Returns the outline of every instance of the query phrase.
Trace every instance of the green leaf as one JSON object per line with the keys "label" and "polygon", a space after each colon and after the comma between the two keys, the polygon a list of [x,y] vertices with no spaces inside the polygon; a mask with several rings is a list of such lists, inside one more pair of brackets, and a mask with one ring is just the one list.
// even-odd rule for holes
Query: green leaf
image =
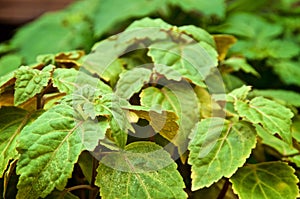
{"label": "green leaf", "polygon": [[251,86],[246,86],[244,85],[239,88],[235,89],[232,91],[226,96],[228,101],[233,102],[237,101],[238,100],[245,100],[251,89]]}
{"label": "green leaf", "polygon": [[[125,3],[121,0],[112,0],[108,1],[101,1],[97,7],[97,11],[94,17],[95,23],[94,21],[95,34],[97,37],[101,36],[116,25],[116,24],[121,22],[129,18],[146,16],[156,11],[160,8],[164,6],[164,3],[159,0],[150,1],[144,0],[137,1],[133,0],[129,0],[129,1]],[[113,15],[110,13],[114,13]]]}
{"label": "green leaf", "polygon": [[217,54],[215,50],[211,46],[204,42],[197,43],[189,37],[182,36],[181,40],[186,40],[183,42],[172,42],[168,41],[153,43],[149,47],[148,55],[152,58],[154,63],[157,64],[165,65],[165,67],[170,67],[175,70],[184,77],[190,80],[195,84],[203,87],[204,85],[203,80],[209,75],[211,68],[217,66]]}
{"label": "green leaf", "polygon": [[221,18],[225,16],[225,1],[223,0],[213,0],[208,2],[208,1],[187,0],[184,1],[176,0],[169,0],[170,3],[176,5],[180,6],[183,10],[187,12],[194,11],[198,11],[204,14],[205,15],[215,15]]}
{"label": "green leaf", "polygon": [[10,160],[16,159],[18,156],[18,154],[16,150],[17,140],[21,131],[26,124],[32,119],[33,119],[38,116],[36,115],[35,117],[30,113],[22,109],[21,109],[14,107],[1,107],[0,112],[0,167],[0,177],[2,178],[4,173],[6,169],[9,164]]}
{"label": "green leaf", "polygon": [[177,166],[170,156],[162,147],[150,142],[135,142],[126,146],[124,151],[117,152],[113,152],[107,155],[102,159],[98,168],[98,173],[95,184],[100,187],[100,194],[102,198],[145,198],[187,198],[186,193],[182,190],[185,186],[179,173],[176,169]]}
{"label": "green leaf", "polygon": [[13,46],[18,49],[18,54],[24,57],[26,63],[31,63],[35,62],[36,55],[44,54],[55,53],[67,51],[82,48],[88,51],[94,42],[93,33],[91,30],[91,25],[86,16],[88,12],[92,12],[93,7],[93,3],[91,1],[87,1],[92,5],[88,5],[87,2],[80,1],[81,7],[78,9],[70,9],[58,12],[53,13],[49,13],[42,16],[37,20],[24,26],[16,33],[11,41]]}
{"label": "green leaf", "polygon": [[0,59],[0,76],[2,76],[10,72],[11,72],[16,69],[21,65],[22,61],[22,57],[16,54],[7,54],[9,55],[2,56]]}
{"label": "green leaf", "polygon": [[120,59],[116,59],[110,66],[106,68],[106,70],[102,73],[101,77],[106,81],[109,82],[111,87],[114,87],[119,78],[119,75],[124,71],[125,71],[123,64],[124,64],[122,60]]}
{"label": "green leaf", "polygon": [[126,28],[126,31],[131,30],[137,29],[140,28],[144,28],[155,27],[163,29],[168,29],[172,28],[172,26],[165,22],[161,19],[160,18],[154,19],[148,18],[150,17],[145,17],[145,18],[138,20],[135,21]]}
{"label": "green leaf", "polygon": [[290,145],[284,141],[277,137],[272,135],[272,134],[259,125],[255,125],[258,136],[262,139],[262,143],[271,147],[280,153],[281,155],[286,156],[292,155],[297,153],[299,151],[296,149],[291,145]]}
{"label": "green leaf", "polygon": [[89,123],[89,128],[94,128],[94,132],[88,131],[90,129],[84,129],[86,121],[81,120],[77,117],[73,108],[64,104],[61,104],[54,107],[40,116],[37,120],[30,125],[25,127],[22,131],[19,138],[19,144],[17,149],[21,155],[17,165],[17,174],[20,175],[18,186],[18,191],[17,198],[21,198],[32,199],[46,196],[56,188],[59,190],[63,190],[72,174],[74,164],[76,163],[81,152],[84,148],[82,142],[82,137],[88,136],[87,134],[97,132],[98,126],[96,122],[93,124]]}
{"label": "green leaf", "polygon": [[244,82],[244,81],[237,77],[231,74],[222,74],[222,78],[225,85],[227,91],[229,92],[235,89],[239,88],[247,83]]}
{"label": "green leaf", "polygon": [[134,93],[137,93],[144,85],[144,84],[148,83],[152,74],[152,71],[146,68],[134,68],[121,74],[120,77],[119,81],[117,82],[116,89],[115,93],[120,97],[126,99],[130,99]]}
{"label": "green leaf", "polygon": [[265,19],[257,15],[253,14],[240,12],[236,12],[227,18],[225,23],[220,27],[218,27],[218,31],[222,31],[223,33],[232,34],[239,36],[244,37],[251,39],[256,39],[253,41],[256,41],[275,37],[281,34],[283,30],[283,29],[280,25],[272,23],[267,22]]}
{"label": "green leaf", "polygon": [[14,78],[15,76],[14,70],[13,72],[11,72],[3,76],[0,76],[0,94],[5,91],[6,87],[7,87],[14,84],[15,80]]}
{"label": "green leaf", "polygon": [[173,140],[174,143],[179,146],[180,153],[182,153],[186,150],[187,146],[187,140],[188,136],[191,132],[195,125],[199,120],[199,103],[193,89],[188,85],[180,83],[176,83],[167,85],[161,89],[153,87],[149,87],[143,90],[140,95],[141,99],[141,105],[143,106],[152,108],[154,110],[160,109],[175,112],[179,118],[179,132],[177,136]]}
{"label": "green leaf", "polygon": [[213,36],[211,35],[205,30],[196,26],[190,25],[184,25],[186,26],[182,26],[178,27],[178,30],[185,34],[189,35],[190,36],[196,40],[196,41],[200,42],[202,41],[208,44],[213,47],[217,46],[216,45]]}
{"label": "green leaf", "polygon": [[234,71],[238,71],[241,70],[247,73],[253,74],[254,75],[258,77],[260,76],[258,72],[250,65],[247,62],[245,58],[236,57],[232,57],[230,58],[225,60],[223,63],[224,64],[228,67],[231,67]]}
{"label": "green leaf", "polygon": [[284,140],[288,143],[291,144],[292,139],[291,130],[290,131],[291,125],[291,119],[293,116],[291,110],[273,101],[266,99],[262,97],[257,97],[253,99],[249,102],[250,103],[239,101],[236,102],[235,107],[240,116],[243,117],[250,122],[256,124],[260,124],[269,132],[273,135],[277,133]]}
{"label": "green leaf", "polygon": [[294,174],[294,169],[285,163],[281,162],[267,162],[254,165],[248,165],[238,170],[238,171],[230,180],[233,185],[234,192],[238,194],[239,198],[244,199],[254,198],[275,199],[295,199],[299,192],[297,184],[298,180]]}
{"label": "green leaf", "polygon": [[75,84],[74,86],[77,76],[78,78],[79,73],[78,71],[72,68],[70,69],[58,68],[54,70],[53,75],[53,86],[58,88],[59,91],[63,93],[69,94],[73,92],[75,88]]}
{"label": "green leaf", "polygon": [[299,62],[282,60],[273,60],[268,63],[272,66],[274,71],[285,84],[289,85],[293,85],[300,86],[300,71]]}
{"label": "green leaf", "polygon": [[235,173],[237,169],[243,165],[251,153],[251,150],[255,147],[256,141],[256,137],[255,130],[248,123],[240,121],[238,122],[232,122],[226,121],[220,118],[209,118],[211,119],[206,119],[199,122],[194,131],[189,146],[190,153],[188,162],[192,167],[192,190],[194,191],[204,187],[208,187],[222,178],[223,176],[229,178]]}
{"label": "green leaf", "polygon": [[25,102],[36,95],[42,92],[43,88],[47,86],[51,77],[51,74],[54,68],[53,64],[48,66],[46,67],[41,71],[40,71],[36,69],[31,69],[30,67],[24,66],[20,67],[15,73],[16,80],[15,85],[14,102],[15,106],[19,105]]}
{"label": "green leaf", "polygon": [[251,95],[257,96],[261,96],[275,100],[279,102],[281,102],[287,105],[291,105],[293,106],[300,107],[300,94],[296,92],[287,90],[271,90],[273,89],[262,90],[254,89],[251,93]]}

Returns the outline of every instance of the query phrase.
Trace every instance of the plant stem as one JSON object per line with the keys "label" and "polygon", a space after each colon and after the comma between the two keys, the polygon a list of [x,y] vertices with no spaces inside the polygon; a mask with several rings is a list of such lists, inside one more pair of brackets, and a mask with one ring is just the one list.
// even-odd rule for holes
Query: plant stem
{"label": "plant stem", "polygon": [[65,192],[69,192],[80,189],[85,189],[92,190],[92,192],[95,188],[90,185],[78,185],[68,188],[65,189]]}
{"label": "plant stem", "polygon": [[95,157],[93,157],[92,164],[92,172],[91,185],[89,186],[93,187],[93,189],[89,194],[89,199],[94,199],[96,196],[99,190],[98,189],[95,185],[95,183],[97,172],[96,170],[98,166],[98,162]]}
{"label": "plant stem", "polygon": [[224,199],[226,195],[227,189],[228,191],[229,183],[229,179],[225,179],[225,182],[222,189],[219,194],[217,198],[218,199]]}

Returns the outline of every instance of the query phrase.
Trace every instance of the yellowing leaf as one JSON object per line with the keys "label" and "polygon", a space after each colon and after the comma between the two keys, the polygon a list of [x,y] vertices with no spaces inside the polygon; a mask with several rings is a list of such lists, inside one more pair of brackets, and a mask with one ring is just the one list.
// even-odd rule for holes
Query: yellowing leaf
{"label": "yellowing leaf", "polygon": [[138,117],[148,120],[155,131],[158,132],[164,137],[170,141],[172,141],[176,135],[179,129],[179,127],[176,121],[178,120],[178,118],[176,114],[172,112],[168,111],[163,111],[160,113],[158,113],[154,111],[146,112],[148,111],[136,111],[132,110],[133,112],[137,114]]}
{"label": "yellowing leaf", "polygon": [[225,58],[227,54],[229,48],[235,43],[236,43],[237,39],[233,36],[229,35],[213,35],[213,37],[215,41],[218,53],[219,54],[218,59],[219,61],[223,61]]}

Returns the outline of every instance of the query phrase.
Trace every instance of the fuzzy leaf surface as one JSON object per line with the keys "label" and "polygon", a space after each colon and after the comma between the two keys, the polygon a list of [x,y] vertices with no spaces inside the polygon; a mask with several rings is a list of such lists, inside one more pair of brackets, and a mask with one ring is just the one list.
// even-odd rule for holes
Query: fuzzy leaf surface
{"label": "fuzzy leaf surface", "polygon": [[247,123],[242,121],[233,123],[224,120],[220,118],[209,118],[211,119],[206,119],[199,122],[195,129],[191,142],[189,144],[190,155],[188,160],[188,164],[192,165],[192,190],[194,191],[204,187],[208,187],[219,180],[224,176],[228,178],[234,174],[238,168],[242,166],[251,153],[251,150],[255,147],[256,141],[256,136],[254,128]]}
{"label": "fuzzy leaf surface", "polygon": [[31,114],[24,110],[19,108],[13,107],[2,107],[0,110],[0,165],[0,177],[2,178],[5,170],[7,167],[9,163],[9,161],[14,159],[18,157],[18,154],[16,149],[17,141],[18,138],[21,131],[25,125],[29,122],[31,118]]}
{"label": "fuzzy leaf surface", "polygon": [[125,99],[129,99],[132,95],[140,90],[144,85],[144,84],[149,82],[152,72],[151,70],[144,68],[134,68],[121,74],[120,77],[119,81],[117,82],[116,89],[116,94],[120,97]]}
{"label": "fuzzy leaf surface", "polygon": [[[68,179],[72,176],[73,166],[77,161],[81,151],[85,149],[82,143],[82,137],[86,137],[94,133],[99,128],[97,122],[92,123],[87,120],[81,120],[76,116],[74,108],[65,104],[61,104],[54,107],[40,116],[37,120],[30,125],[25,127],[21,132],[17,149],[21,155],[17,167],[17,172],[20,176],[18,186],[18,193],[17,198],[34,199],[40,197],[44,197],[53,191],[53,189],[63,190],[67,183]],[[88,128],[94,128],[94,132],[86,128],[86,122],[88,122]]]}
{"label": "fuzzy leaf surface", "polygon": [[50,65],[46,67],[41,71],[40,71],[36,69],[31,69],[30,67],[24,66],[23,66],[15,72],[15,73],[16,80],[15,85],[14,104],[17,106],[23,103],[41,92],[44,87],[47,86],[49,81],[51,77],[51,73],[54,68],[54,66]]}
{"label": "fuzzy leaf surface", "polygon": [[96,183],[100,188],[100,194],[102,198],[149,198],[187,198],[186,193],[182,190],[185,186],[179,173],[176,169],[177,166],[170,156],[162,147],[150,142],[135,142],[126,146],[124,151],[112,153],[104,157],[101,161],[97,170],[98,174],[96,179]]}
{"label": "fuzzy leaf surface", "polygon": [[252,99],[249,103],[241,101],[237,101],[235,107],[239,114],[239,115],[243,117],[250,122],[257,124],[261,124],[266,130],[272,134],[278,133],[287,143],[291,143],[291,119],[294,116],[291,110],[273,101],[266,99],[262,97],[257,97]]}
{"label": "fuzzy leaf surface", "polygon": [[296,198],[299,192],[297,184],[298,180],[294,173],[294,169],[285,163],[281,162],[266,162],[262,163],[253,165],[248,165],[238,170],[238,171],[230,180],[233,185],[234,192],[238,194],[239,198],[244,199],[253,199],[257,198],[268,199],[292,199]]}
{"label": "fuzzy leaf surface", "polygon": [[190,80],[195,84],[200,86],[204,86],[203,80],[209,75],[211,69],[217,65],[217,54],[215,50],[211,46],[204,42],[197,43],[191,38],[187,36],[182,36],[183,42],[158,42],[150,45],[149,49],[148,54],[153,60],[155,64],[161,64],[166,66],[164,67],[170,67],[175,70],[184,77]]}

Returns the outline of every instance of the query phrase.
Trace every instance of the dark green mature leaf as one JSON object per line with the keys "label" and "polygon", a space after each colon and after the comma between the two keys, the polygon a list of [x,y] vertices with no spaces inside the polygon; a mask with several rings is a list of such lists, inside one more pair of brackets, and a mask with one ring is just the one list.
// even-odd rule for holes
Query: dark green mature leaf
{"label": "dark green mature leaf", "polygon": [[[141,0],[137,1],[133,0],[129,0],[125,3],[121,0],[112,0],[108,1],[100,1],[100,2],[97,8],[97,11],[94,18],[95,22],[95,32],[96,36],[101,36],[110,29],[117,23],[122,22],[125,18],[138,17],[146,16],[156,11],[160,8],[164,6],[164,3],[159,0],[147,1],[149,0]],[[114,13],[113,15],[110,13]]]}
{"label": "dark green mature leaf", "polygon": [[204,14],[205,15],[215,15],[219,17],[224,17],[225,13],[225,1],[223,0],[202,1],[192,0],[187,0],[183,1],[179,0],[169,0],[170,3],[173,4],[180,6],[183,10],[187,12],[194,11],[198,11]]}
{"label": "dark green mature leaf", "polygon": [[274,135],[276,133],[281,136],[281,138],[290,144],[292,140],[291,132],[290,127],[291,129],[291,119],[294,115],[291,110],[273,101],[266,99],[262,97],[256,97],[249,102],[237,101],[235,107],[239,114],[239,115],[243,117],[250,122],[256,124],[260,124],[269,132]]}
{"label": "dark green mature leaf", "polygon": [[234,191],[238,194],[239,198],[244,199],[253,199],[257,198],[270,199],[295,199],[299,192],[297,184],[298,180],[294,174],[294,169],[285,163],[281,162],[267,162],[254,165],[248,165],[238,170],[238,172],[229,180],[232,182]]}
{"label": "dark green mature leaf", "polygon": [[182,178],[176,168],[175,162],[171,159],[169,154],[161,147],[151,142],[135,142],[126,146],[124,151],[117,152],[113,152],[105,156],[100,162],[98,169],[98,174],[96,179],[96,183],[100,188],[100,194],[102,198],[129,198],[127,199],[136,198],[187,198],[187,196],[183,189],[185,187]]}
{"label": "dark green mature leaf", "polygon": [[245,58],[236,57],[232,57],[230,58],[225,60],[223,63],[224,64],[228,67],[231,67],[234,71],[238,71],[241,70],[247,73],[253,74],[254,75],[258,77],[259,77],[259,73],[250,65],[247,62]]}
{"label": "dark green mature leaf", "polygon": [[21,65],[22,61],[22,57],[16,54],[7,54],[9,55],[2,56],[0,59],[0,76],[2,76],[16,69]]}
{"label": "dark green mature leaf", "polygon": [[120,77],[119,81],[117,83],[116,87],[116,91],[115,91],[118,96],[125,99],[129,99],[133,94],[138,92],[144,85],[145,84],[149,82],[152,72],[152,71],[146,68],[134,68],[121,74]]}
{"label": "dark green mature leaf", "polygon": [[160,109],[175,112],[179,118],[179,132],[172,141],[179,146],[180,153],[182,153],[186,150],[187,146],[187,139],[192,129],[199,120],[199,103],[197,97],[194,92],[192,88],[188,85],[183,83],[173,83],[175,84],[170,84],[161,89],[151,87],[144,89],[140,95],[141,99],[141,105],[143,106],[152,108],[154,110]]}
{"label": "dark green mature leaf", "polygon": [[292,41],[285,39],[281,40],[275,38],[283,32],[283,28],[280,24],[271,23],[267,21],[263,18],[253,14],[245,13],[235,13],[227,18],[227,22],[216,29],[229,34],[233,34],[244,38],[240,40],[232,47],[231,51],[236,54],[242,54],[248,58],[253,59],[260,59],[269,57],[278,58],[290,58],[297,55],[300,51],[296,44]]}
{"label": "dark green mature leaf", "polygon": [[[20,176],[18,187],[18,193],[17,198],[31,199],[32,198],[44,197],[50,193],[55,188],[62,191],[66,185],[68,180],[71,176],[74,165],[77,161],[81,151],[85,149],[81,139],[91,141],[85,137],[95,138],[94,133],[98,132],[99,127],[97,122],[91,122],[88,120],[79,120],[73,108],[65,104],[61,104],[54,107],[40,116],[37,120],[30,125],[25,127],[22,131],[19,138],[19,144],[17,149],[21,155],[17,167],[17,172]],[[100,131],[102,134],[106,132]]]}
{"label": "dark green mature leaf", "polygon": [[3,76],[0,76],[0,95],[4,90],[5,92],[6,87],[7,87],[14,84],[15,80],[15,75],[14,71],[12,72],[11,72]]}
{"label": "dark green mature leaf", "polygon": [[42,92],[43,88],[47,86],[51,77],[51,74],[54,69],[54,65],[50,65],[46,67],[41,71],[25,66],[23,66],[15,72],[16,81],[15,84],[14,103],[16,106],[21,104],[38,94]]}
{"label": "dark green mature leaf", "polygon": [[260,39],[264,39],[273,38],[277,36],[283,32],[283,28],[281,26],[277,24],[273,24],[268,22],[263,18],[257,15],[252,14],[248,13],[237,12],[229,16],[226,20],[225,24],[222,26],[218,28],[220,32],[221,31],[226,33],[248,38],[256,38],[255,42],[256,41]]}
{"label": "dark green mature leaf", "polygon": [[45,14],[37,20],[24,26],[16,33],[11,41],[13,46],[17,49],[19,54],[25,58],[26,63],[30,63],[35,62],[35,57],[41,54],[56,53],[80,48],[88,51],[94,42],[93,33],[91,30],[91,25],[87,18],[88,18],[89,13],[93,13],[93,9],[95,9],[95,4],[100,2],[91,0],[89,1],[80,1],[75,5],[70,8],[60,12]]}
{"label": "dark green mature leaf", "polygon": [[220,118],[209,118],[211,119],[206,119],[199,122],[192,135],[193,135],[189,145],[190,154],[189,156],[188,163],[192,165],[192,191],[197,190],[209,186],[220,179],[224,176],[228,178],[234,174],[238,168],[242,166],[251,153],[251,150],[255,147],[256,141],[255,129],[247,123],[242,121],[233,123]]}
{"label": "dark green mature leaf", "polygon": [[283,60],[273,60],[269,63],[273,68],[274,72],[278,75],[282,82],[283,82],[288,85],[295,85],[300,86],[300,71],[299,62]]}
{"label": "dark green mature leaf", "polygon": [[25,125],[27,125],[30,120],[31,120],[38,116],[33,114],[26,111],[25,110],[14,107],[1,107],[0,110],[0,152],[0,177],[2,178],[5,171],[8,165],[10,160],[16,159],[19,156],[16,150],[17,140],[21,131]]}

